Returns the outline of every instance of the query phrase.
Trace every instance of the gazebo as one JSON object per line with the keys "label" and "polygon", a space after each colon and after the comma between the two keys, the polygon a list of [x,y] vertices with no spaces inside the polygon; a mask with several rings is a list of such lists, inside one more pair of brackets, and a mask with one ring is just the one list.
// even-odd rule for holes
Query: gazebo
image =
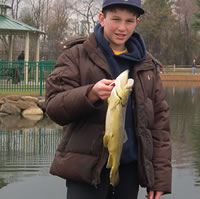
{"label": "gazebo", "polygon": [[[29,61],[30,41],[30,36],[34,38],[36,38],[36,44],[35,61],[39,61],[40,55],[40,35],[45,34],[45,32],[40,31],[40,30],[21,22],[16,20],[12,18],[7,16],[7,9],[11,9],[11,7],[7,5],[3,4],[0,4],[0,35],[4,35],[8,36],[9,45],[8,54],[8,61],[12,61],[13,55],[13,41],[14,35],[24,36],[25,38],[25,47],[24,51],[25,55],[24,59],[25,63]],[[25,70],[25,73],[29,72]]]}

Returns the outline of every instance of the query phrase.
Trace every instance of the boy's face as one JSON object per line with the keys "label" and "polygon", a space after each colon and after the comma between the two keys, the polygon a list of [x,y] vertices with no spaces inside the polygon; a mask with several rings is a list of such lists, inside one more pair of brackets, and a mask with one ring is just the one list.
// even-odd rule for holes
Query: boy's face
{"label": "boy's face", "polygon": [[117,50],[120,51],[125,50],[125,43],[131,36],[135,28],[139,21],[133,13],[128,11],[124,9],[118,9],[118,8],[112,11],[108,11],[106,12],[106,16],[102,13],[99,14],[99,21],[101,25],[104,29],[104,38],[110,42],[110,46],[113,50]]}

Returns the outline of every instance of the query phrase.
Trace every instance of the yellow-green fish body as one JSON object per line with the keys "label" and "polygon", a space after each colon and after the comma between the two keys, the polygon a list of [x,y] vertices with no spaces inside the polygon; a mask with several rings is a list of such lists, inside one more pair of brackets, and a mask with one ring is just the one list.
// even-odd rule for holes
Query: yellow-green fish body
{"label": "yellow-green fish body", "polygon": [[134,79],[128,79],[128,74],[129,72],[130,71],[126,70],[120,74],[116,79],[115,82],[115,86],[112,91],[110,96],[108,99],[108,107],[106,117],[105,134],[103,140],[104,146],[108,148],[109,154],[108,162],[106,167],[111,169],[110,172],[110,183],[114,186],[118,183],[119,179],[119,174],[118,170],[120,163],[120,158],[124,142],[127,140],[127,137],[125,129],[125,119],[127,103],[130,94],[134,83]]}

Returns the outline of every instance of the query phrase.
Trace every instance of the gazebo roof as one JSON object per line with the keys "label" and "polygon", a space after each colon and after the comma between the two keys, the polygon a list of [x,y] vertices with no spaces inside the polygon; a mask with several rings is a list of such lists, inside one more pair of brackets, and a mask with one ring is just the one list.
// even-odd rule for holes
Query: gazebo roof
{"label": "gazebo roof", "polygon": [[17,32],[29,32],[36,33],[45,34],[45,32],[43,32],[38,29],[28,25],[22,22],[16,20],[7,16],[1,15],[0,16],[0,33]]}
{"label": "gazebo roof", "polygon": [[10,8],[11,10],[11,6],[5,5],[7,4],[0,3],[0,7],[5,8]]}

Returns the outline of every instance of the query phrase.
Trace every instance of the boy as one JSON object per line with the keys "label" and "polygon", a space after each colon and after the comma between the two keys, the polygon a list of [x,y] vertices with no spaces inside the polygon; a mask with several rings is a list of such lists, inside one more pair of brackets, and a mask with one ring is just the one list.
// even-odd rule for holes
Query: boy
{"label": "boy", "polygon": [[[139,34],[134,31],[136,26],[139,22],[139,16],[144,14],[140,0],[103,0],[102,11],[99,15],[99,24],[96,25],[94,31],[85,42],[71,46],[60,56],[54,70],[48,78],[47,82],[46,97],[46,110],[51,119],[59,124],[64,126],[64,135],[56,153],[50,172],[67,180],[67,199],[109,199],[113,198],[122,199],[136,199],[138,194],[139,186],[147,187],[147,199],[159,199],[161,195],[171,192],[171,150],[169,130],[169,108],[164,98],[164,94],[160,78],[154,63],[155,61],[146,51],[144,43]],[[103,146],[103,139],[105,127],[105,119],[107,107],[107,100],[113,88],[113,84],[111,84],[118,75],[126,69],[129,69],[129,74],[134,80],[134,87],[131,96],[128,101],[126,114],[125,127],[128,139],[124,144],[121,156],[119,171],[120,175],[120,179],[119,183],[116,187],[112,187],[109,182],[109,171],[106,167],[108,152]]]}

